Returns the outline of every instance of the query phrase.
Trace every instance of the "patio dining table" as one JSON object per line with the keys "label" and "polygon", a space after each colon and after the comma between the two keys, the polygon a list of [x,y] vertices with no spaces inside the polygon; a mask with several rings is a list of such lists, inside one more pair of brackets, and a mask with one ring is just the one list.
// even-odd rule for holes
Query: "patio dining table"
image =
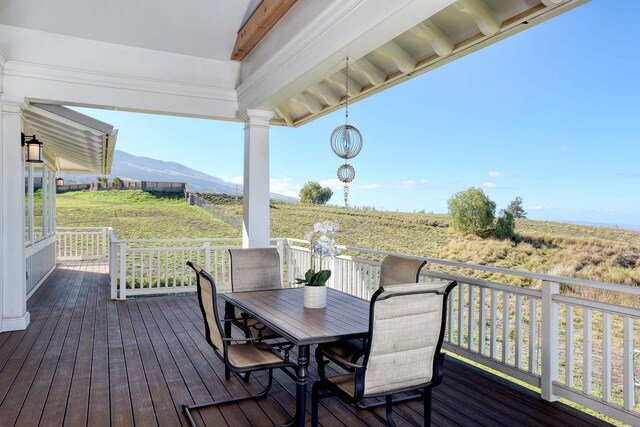
{"label": "patio dining table", "polygon": [[[295,425],[304,426],[307,386],[307,376],[309,361],[309,350],[311,345],[353,338],[363,337],[367,334],[369,325],[369,302],[351,295],[329,288],[327,290],[327,308],[311,309],[303,307],[303,288],[284,288],[273,290],[227,293],[219,295],[225,302],[225,312],[230,313],[234,306],[256,319],[298,347],[296,382],[296,412]],[[230,323],[225,333],[230,336]]]}

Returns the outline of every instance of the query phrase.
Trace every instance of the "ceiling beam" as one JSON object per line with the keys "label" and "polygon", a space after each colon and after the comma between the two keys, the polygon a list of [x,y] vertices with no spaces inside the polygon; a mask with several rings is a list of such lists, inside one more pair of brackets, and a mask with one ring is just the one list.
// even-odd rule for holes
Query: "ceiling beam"
{"label": "ceiling beam", "polygon": [[566,0],[542,0],[542,2],[545,6],[549,7],[558,5],[559,4],[564,2]]}
{"label": "ceiling beam", "polygon": [[[339,87],[341,93],[346,93],[346,84],[347,76],[341,71],[339,71],[326,78],[327,81]],[[358,95],[362,90],[362,86],[350,77],[348,77],[349,94],[348,95],[352,97]]]}
{"label": "ceiling beam", "polygon": [[417,63],[417,60],[410,55],[393,41],[391,41],[377,48],[376,52],[391,59],[402,73],[409,74],[414,71]]}
{"label": "ceiling beam", "polygon": [[287,12],[296,2],[296,0],[262,0],[251,16],[239,31],[232,51],[231,60],[242,61],[268,33],[273,27]]}
{"label": "ceiling beam", "polygon": [[436,54],[441,57],[447,56],[451,54],[455,45],[452,40],[437,26],[433,22],[426,20],[410,30],[411,32],[418,37],[423,38],[429,43]]}
{"label": "ceiling beam", "polygon": [[279,107],[275,107],[275,111],[278,116],[282,118],[287,126],[293,126],[293,120],[290,114],[287,109],[283,106],[277,106]]}
{"label": "ceiling beam", "polygon": [[496,34],[501,29],[501,20],[484,0],[459,0],[454,4],[458,10],[472,17],[480,30],[484,35],[489,36]]}
{"label": "ceiling beam", "polygon": [[322,111],[322,106],[313,96],[306,93],[302,93],[297,96],[293,98],[293,101],[301,104],[305,106],[309,112],[315,115]]}
{"label": "ceiling beam", "polygon": [[340,101],[341,97],[335,93],[333,89],[323,83],[319,83],[307,89],[307,91],[318,98],[322,99],[326,105],[333,106],[337,105]]}
{"label": "ceiling beam", "polygon": [[353,69],[363,74],[370,82],[373,86],[378,86],[384,83],[386,79],[386,75],[379,69],[365,58],[362,58],[352,64]]}

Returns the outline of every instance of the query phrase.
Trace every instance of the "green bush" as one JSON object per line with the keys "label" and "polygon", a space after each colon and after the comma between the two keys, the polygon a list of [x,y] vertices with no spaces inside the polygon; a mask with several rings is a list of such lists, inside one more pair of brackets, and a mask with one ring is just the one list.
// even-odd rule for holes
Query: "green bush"
{"label": "green bush", "polygon": [[304,185],[300,191],[299,195],[302,203],[319,204],[325,204],[329,201],[333,194],[332,190],[328,187],[323,187],[317,182],[313,181],[309,181]]}
{"label": "green bush", "polygon": [[449,214],[451,218],[451,226],[453,230],[473,234],[479,236],[485,236],[491,233],[494,224],[496,204],[488,198],[481,188],[471,188],[455,194],[448,200]]}
{"label": "green bush", "polygon": [[495,214],[496,204],[479,188],[470,188],[464,191],[454,194],[448,202],[449,213],[451,220],[451,228],[464,233],[473,234],[482,237],[493,236],[499,239],[505,239],[513,237],[515,233],[515,216],[510,212],[505,210],[501,211],[501,216],[496,219]]}
{"label": "green bush", "polygon": [[495,229],[493,233],[494,237],[501,239],[507,239],[513,237],[515,233],[515,219],[514,215],[509,212],[503,212],[503,216],[497,218],[496,223]]}

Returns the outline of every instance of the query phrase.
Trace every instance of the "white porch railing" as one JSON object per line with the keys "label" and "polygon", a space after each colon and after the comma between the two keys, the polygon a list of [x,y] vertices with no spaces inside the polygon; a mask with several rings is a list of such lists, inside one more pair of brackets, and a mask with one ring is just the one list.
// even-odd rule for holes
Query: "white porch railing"
{"label": "white porch railing", "polygon": [[[196,278],[191,268],[186,265],[187,260],[196,263],[211,273],[219,291],[231,290],[229,248],[241,246],[242,238],[196,239],[139,239],[119,240],[110,229],[109,236],[109,267],[112,299],[124,299],[128,296],[192,292],[196,290]],[[273,244],[281,250],[281,259],[284,259],[283,239],[276,239]]]}
{"label": "white porch railing", "polygon": [[[640,288],[416,256],[429,262],[422,273],[422,280],[457,280],[459,285],[449,299],[447,326],[445,332],[445,349],[539,388],[543,398],[551,401],[561,397],[629,424],[640,425],[640,409],[636,398],[637,386],[634,358],[634,344],[639,340]],[[212,274],[220,290],[230,289],[228,248],[240,246],[240,239],[118,240],[112,230],[108,230],[112,299],[136,295],[186,292],[195,291],[195,278],[185,263],[189,260],[199,263]],[[324,263],[323,267],[332,269],[331,287],[368,299],[378,287],[380,261],[388,252],[341,246],[345,254]],[[296,239],[272,239],[281,253],[283,280],[289,286],[310,267],[309,242]],[[67,256],[87,259],[82,250],[89,250],[89,256],[98,256],[93,248],[101,246],[99,236],[92,246],[78,237],[80,243],[63,246],[78,249]],[[530,283],[529,287],[514,286],[506,282],[524,278]],[[57,234],[73,232],[65,229]],[[500,277],[499,281],[485,277]],[[90,233],[103,233],[97,229]]]}
{"label": "white porch railing", "polygon": [[[422,273],[422,280],[427,281],[435,279],[456,280],[459,284],[450,298],[444,348],[452,352],[539,388],[544,399],[552,401],[560,397],[632,425],[640,425],[640,413],[636,398],[637,386],[634,361],[634,344],[638,338],[637,323],[640,313],[640,289],[634,287],[429,258],[415,257],[428,261],[427,267]],[[333,259],[331,287],[368,299],[378,286],[380,262],[354,256],[341,255]],[[288,278],[300,277],[309,266],[309,244],[301,240],[288,238]],[[471,271],[473,276],[483,272],[502,275],[505,279],[523,277],[532,281],[533,287],[526,288],[460,274],[461,270]],[[390,252],[342,246],[342,250],[381,259]],[[582,298],[572,295],[585,288],[595,289],[604,301]],[[625,305],[615,304],[605,301],[612,297],[624,301]]]}
{"label": "white porch railing", "polygon": [[111,228],[105,227],[56,227],[56,260],[60,261],[79,260],[97,260],[102,259],[106,260],[108,256],[108,233]]}

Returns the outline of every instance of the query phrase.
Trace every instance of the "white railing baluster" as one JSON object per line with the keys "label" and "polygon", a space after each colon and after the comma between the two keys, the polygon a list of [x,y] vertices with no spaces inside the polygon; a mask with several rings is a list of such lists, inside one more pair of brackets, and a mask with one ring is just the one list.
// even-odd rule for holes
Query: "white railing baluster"
{"label": "white railing baluster", "polygon": [[629,411],[635,409],[635,392],[634,353],[634,319],[628,316],[624,316],[623,325],[624,332],[623,341],[623,362],[624,366],[623,371],[623,404],[625,409]]}
{"label": "white railing baluster", "polygon": [[515,366],[518,368],[522,368],[522,295],[517,293],[516,297],[515,318]]}
{"label": "white railing baluster", "polygon": [[584,325],[583,340],[583,392],[590,395],[592,391],[592,310],[584,307],[583,320]]}
{"label": "white railing baluster", "polygon": [[462,347],[463,346],[464,330],[464,293],[465,283],[459,283],[458,288],[458,345]]}
{"label": "white railing baluster", "polygon": [[538,352],[537,335],[537,303],[536,299],[530,297],[529,304],[529,373],[537,373],[537,356]]}
{"label": "white railing baluster", "polygon": [[474,286],[470,285],[468,287],[469,291],[468,304],[468,328],[467,335],[468,333],[467,348],[473,350],[474,349],[475,341],[474,343],[475,319],[475,293]]}
{"label": "white railing baluster", "polygon": [[455,308],[454,293],[450,293],[448,300],[449,306],[448,318],[449,316],[448,323],[448,341],[451,343],[455,342],[454,341],[454,312]]}
{"label": "white railing baluster", "polygon": [[479,344],[479,353],[483,356],[486,352],[486,300],[486,289],[483,287],[479,287]]}
{"label": "white railing baluster", "polygon": [[509,305],[510,295],[507,291],[503,291],[503,299],[502,322],[502,363],[508,363],[510,342],[509,337]]}
{"label": "white railing baluster", "polygon": [[491,359],[495,359],[497,350],[497,293],[496,289],[491,289],[491,315],[490,338],[490,355]]}
{"label": "white railing baluster", "polygon": [[602,321],[603,325],[602,340],[602,397],[604,401],[609,402],[611,401],[611,368],[612,370],[611,361],[611,313],[604,312]]}
{"label": "white railing baluster", "polygon": [[574,378],[574,332],[574,307],[571,305],[566,305],[566,323],[565,346],[565,384],[573,388]]}

